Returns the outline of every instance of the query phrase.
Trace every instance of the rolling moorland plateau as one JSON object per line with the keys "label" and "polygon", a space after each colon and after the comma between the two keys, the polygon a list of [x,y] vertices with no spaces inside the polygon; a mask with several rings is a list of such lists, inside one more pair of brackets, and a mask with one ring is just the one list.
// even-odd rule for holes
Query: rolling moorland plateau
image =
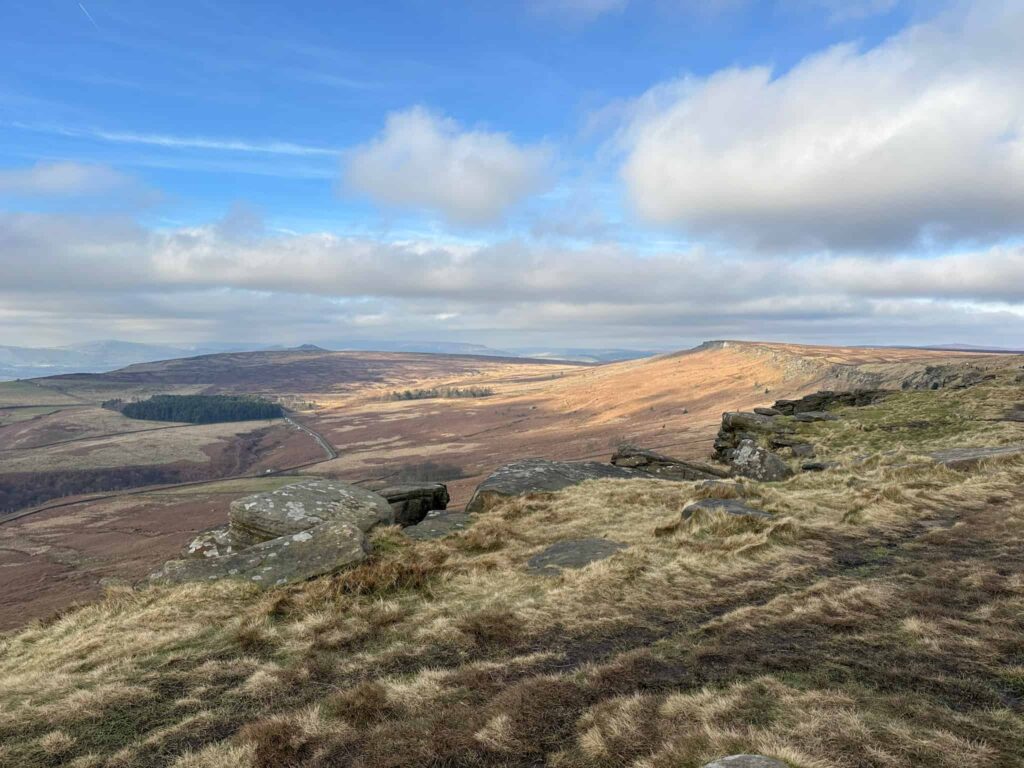
{"label": "rolling moorland plateau", "polygon": [[[292,350],[219,354],[135,365],[115,371],[0,383],[0,706],[0,766],[263,768],[282,766],[557,766],[561,768],[697,768],[724,755],[756,752],[795,768],[1019,767],[1024,737],[1024,356],[932,350],[821,347],[720,340],[678,353],[602,365],[492,356]],[[367,529],[365,548],[348,568],[267,590],[251,580],[222,578],[173,584],[145,580],[199,533],[226,524],[233,501],[313,479],[340,480],[372,491],[403,483],[444,482],[451,499],[436,537],[386,524]],[[553,490],[517,493],[466,506],[498,467],[527,458],[607,464],[628,443],[711,470],[711,480],[664,479],[638,470],[628,479],[594,479]],[[132,419],[99,404],[169,394],[255,395],[284,406],[284,419],[185,425]],[[814,397],[820,389],[858,394]],[[748,472],[739,456],[762,462]]]}

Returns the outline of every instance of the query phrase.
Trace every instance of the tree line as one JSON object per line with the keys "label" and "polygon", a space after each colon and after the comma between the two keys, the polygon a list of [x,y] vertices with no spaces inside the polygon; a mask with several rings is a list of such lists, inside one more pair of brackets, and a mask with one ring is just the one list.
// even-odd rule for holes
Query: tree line
{"label": "tree line", "polygon": [[474,398],[490,396],[494,394],[493,390],[488,388],[469,387],[467,388],[451,388],[409,389],[389,393],[384,399],[391,401],[397,401],[442,398]]}
{"label": "tree line", "polygon": [[252,397],[223,395],[157,395],[145,400],[128,402],[113,400],[103,402],[103,407],[119,411],[127,417],[142,420],[180,422],[198,424],[280,418],[283,414],[283,408],[278,404]]}

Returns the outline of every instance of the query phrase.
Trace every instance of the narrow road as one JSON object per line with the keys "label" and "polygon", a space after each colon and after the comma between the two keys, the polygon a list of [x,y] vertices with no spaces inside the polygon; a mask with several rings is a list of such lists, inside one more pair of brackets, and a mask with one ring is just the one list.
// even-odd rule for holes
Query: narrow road
{"label": "narrow road", "polygon": [[338,458],[338,454],[334,447],[320,434],[297,421],[291,417],[286,415],[283,420],[314,438],[324,451],[326,456],[325,460],[332,460]]}

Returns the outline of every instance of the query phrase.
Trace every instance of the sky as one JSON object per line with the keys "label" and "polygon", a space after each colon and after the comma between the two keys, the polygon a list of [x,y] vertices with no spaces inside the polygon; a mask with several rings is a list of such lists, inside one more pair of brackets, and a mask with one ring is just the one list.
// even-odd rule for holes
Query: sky
{"label": "sky", "polygon": [[353,340],[458,341],[499,347],[619,347],[672,350],[719,337],[843,344],[972,344],[1024,348],[1024,0],[485,0],[273,3],[272,2],[0,1],[0,345],[51,346],[100,339],[177,343],[339,344]]}

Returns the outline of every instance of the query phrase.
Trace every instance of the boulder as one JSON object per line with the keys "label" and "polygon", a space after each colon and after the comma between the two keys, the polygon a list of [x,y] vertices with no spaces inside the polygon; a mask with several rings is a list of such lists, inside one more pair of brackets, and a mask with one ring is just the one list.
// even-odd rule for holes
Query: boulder
{"label": "boulder", "polygon": [[364,534],[378,523],[394,523],[394,512],[383,497],[361,488],[330,480],[310,479],[237,500],[231,504],[229,527],[204,532],[187,546],[182,559],[170,561],[150,577],[153,581],[167,583],[224,578],[242,578],[269,588],[333,572],[362,561],[370,547]]}
{"label": "boulder", "polygon": [[797,458],[813,458],[815,455],[815,451],[814,446],[808,443],[800,443],[790,446],[790,450],[793,456]]}
{"label": "boulder", "polygon": [[504,499],[532,493],[551,493],[589,480],[600,479],[650,479],[650,475],[640,470],[595,462],[561,462],[535,458],[517,461],[498,468],[478,487],[466,508],[466,512],[475,513],[487,511]]}
{"label": "boulder", "polygon": [[404,527],[418,524],[432,511],[445,510],[450,499],[446,485],[440,483],[424,483],[391,486],[378,490],[377,493],[385,498],[393,510],[396,523]]}
{"label": "boulder", "polygon": [[759,755],[742,754],[724,757],[707,764],[702,768],[788,768],[788,764],[777,759]]}
{"label": "boulder", "polygon": [[387,525],[394,524],[394,512],[386,500],[378,494],[365,489],[332,480],[314,479],[284,486],[274,491],[252,495],[232,502],[229,513],[230,527],[241,535],[249,535],[258,542],[310,529],[328,521],[343,521],[354,525],[364,533],[379,523]]}
{"label": "boulder", "polygon": [[659,478],[684,481],[694,481],[729,477],[727,471],[701,462],[686,461],[666,456],[657,452],[630,445],[621,445],[611,459],[611,463],[618,467],[637,469]]}
{"label": "boulder", "polygon": [[772,417],[782,415],[782,412],[774,408],[770,407],[756,407],[752,410],[755,414]]}
{"label": "boulder", "polygon": [[580,568],[590,563],[608,558],[616,552],[625,549],[627,545],[618,542],[596,538],[559,541],[529,559],[527,565],[529,570],[546,575],[557,575],[563,568]]}
{"label": "boulder", "polygon": [[758,446],[751,440],[743,440],[731,455],[729,460],[734,472],[739,475],[764,482],[773,482],[785,480],[792,476],[793,472],[785,462],[775,454]]}
{"label": "boulder", "polygon": [[418,540],[428,540],[440,538],[466,529],[472,520],[468,513],[442,512],[438,514],[430,514],[418,524],[404,528],[403,532],[406,536]]}
{"label": "boulder", "polygon": [[259,541],[245,536],[240,536],[228,526],[208,530],[201,533],[185,546],[182,551],[181,557],[203,558],[216,557],[232,554]]}
{"label": "boulder", "polygon": [[833,468],[838,465],[834,462],[811,461],[813,462],[806,462],[801,465],[801,469],[804,471],[817,472],[825,471]]}
{"label": "boulder", "polygon": [[682,512],[682,518],[686,520],[700,512],[720,512],[736,516],[744,516],[771,519],[773,515],[746,505],[743,501],[735,499],[717,499],[709,498],[691,502],[685,506]]}
{"label": "boulder", "polygon": [[178,583],[188,581],[230,578],[244,579],[268,588],[306,580],[340,570],[364,560],[370,548],[363,532],[355,525],[343,522],[328,522],[314,528],[268,540],[227,555],[203,558],[190,558],[168,561],[162,569],[151,576],[151,580],[162,583]]}

